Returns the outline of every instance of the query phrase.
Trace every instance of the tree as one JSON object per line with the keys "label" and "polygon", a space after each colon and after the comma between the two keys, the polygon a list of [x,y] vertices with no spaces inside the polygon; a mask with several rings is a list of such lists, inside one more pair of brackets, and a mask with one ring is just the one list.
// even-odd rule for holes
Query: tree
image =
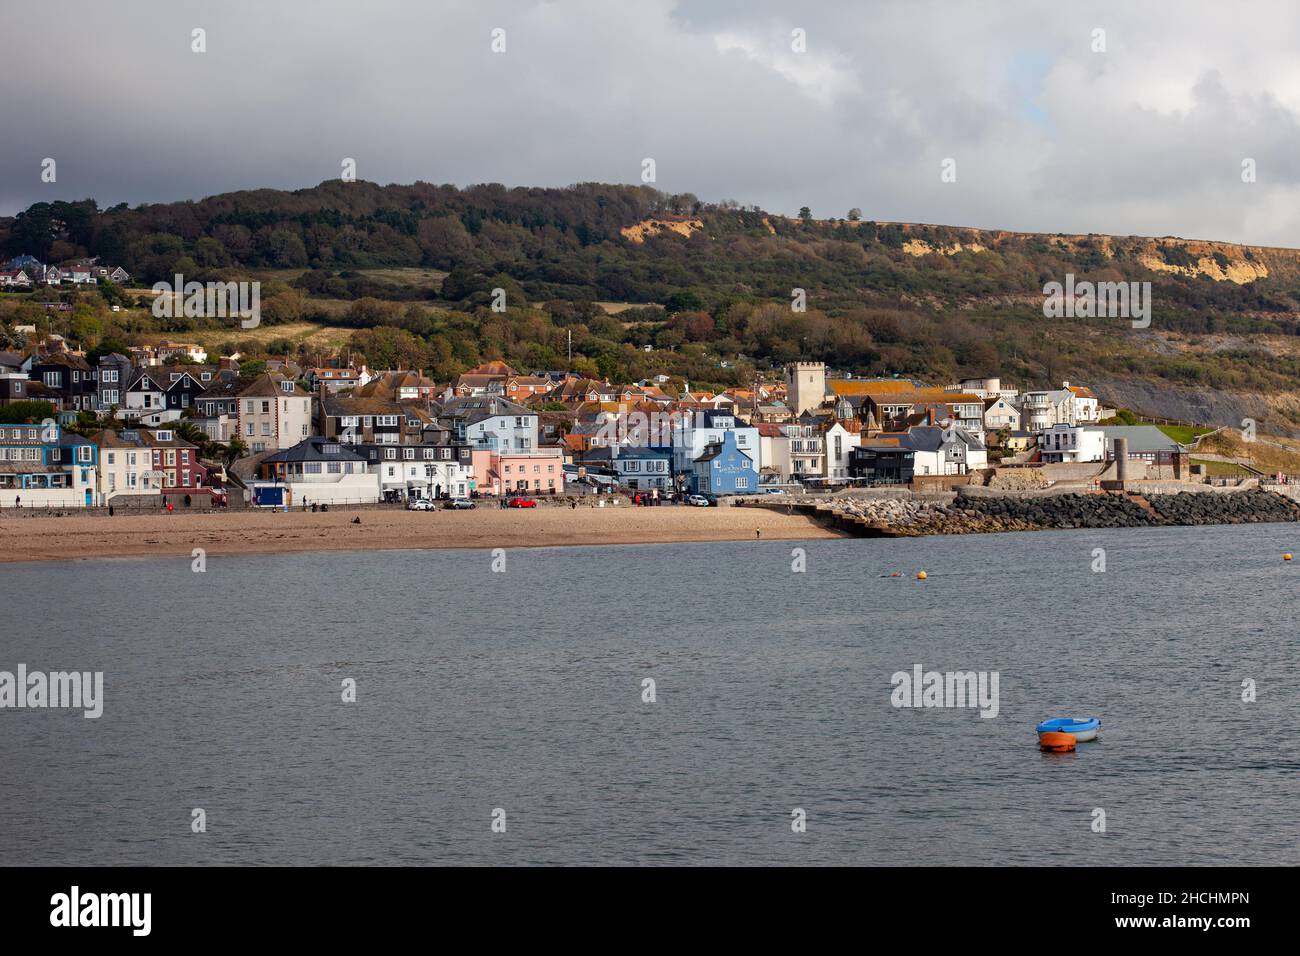
{"label": "tree", "polygon": [[857,222],[861,220],[862,215],[861,208],[855,207],[848,211],[847,219],[852,222]]}
{"label": "tree", "polygon": [[248,446],[238,437],[236,436],[231,438],[224,448],[221,453],[221,460],[227,469],[238,459],[248,454]]}
{"label": "tree", "polygon": [[809,206],[802,206],[799,211],[799,218],[806,223],[811,221],[812,214]]}
{"label": "tree", "polygon": [[0,405],[0,422],[15,424],[21,424],[30,422],[38,423],[55,417],[55,411],[53,406],[50,402],[37,400],[26,400]]}

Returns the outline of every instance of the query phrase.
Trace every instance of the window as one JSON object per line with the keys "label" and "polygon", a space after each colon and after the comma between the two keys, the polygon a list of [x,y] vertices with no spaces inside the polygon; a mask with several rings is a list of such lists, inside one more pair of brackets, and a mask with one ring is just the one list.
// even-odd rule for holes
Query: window
{"label": "window", "polygon": [[77,450],[78,452],[78,461],[84,463],[88,463],[93,461],[93,450],[91,446],[79,446]]}
{"label": "window", "polygon": [[111,466],[115,464],[115,452],[107,452],[107,464]]}
{"label": "window", "polygon": [[304,462],[304,474],[321,474],[321,462]]}
{"label": "window", "polygon": [[269,401],[261,401],[261,412],[264,414],[270,414],[270,405]]}
{"label": "window", "polygon": [[415,449],[409,447],[403,449],[403,460],[414,460],[415,456]]}
{"label": "window", "polygon": [[327,462],[328,466],[328,473],[333,474],[341,474],[341,463],[336,461]]}

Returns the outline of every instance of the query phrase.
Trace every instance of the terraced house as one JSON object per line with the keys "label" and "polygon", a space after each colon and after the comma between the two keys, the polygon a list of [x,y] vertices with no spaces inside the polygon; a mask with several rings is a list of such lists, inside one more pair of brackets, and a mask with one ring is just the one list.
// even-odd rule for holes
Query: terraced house
{"label": "terraced house", "polygon": [[266,372],[259,376],[237,395],[237,432],[244,443],[255,453],[293,448],[311,435],[312,411],[312,395],[293,380],[278,372]]}
{"label": "terraced house", "polygon": [[0,425],[0,507],[76,508],[94,506],[99,449],[94,442],[73,433],[66,433],[56,423],[48,422],[43,424]]}

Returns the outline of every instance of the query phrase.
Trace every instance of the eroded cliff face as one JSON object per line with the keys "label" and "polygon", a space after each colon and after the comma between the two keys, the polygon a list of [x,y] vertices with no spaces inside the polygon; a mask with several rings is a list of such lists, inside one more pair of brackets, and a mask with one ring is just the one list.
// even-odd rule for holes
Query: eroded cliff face
{"label": "eroded cliff face", "polygon": [[666,233],[672,233],[688,238],[696,232],[705,228],[702,219],[687,217],[665,217],[646,219],[620,230],[623,237],[634,244],[642,244],[647,237],[657,236]]}
{"label": "eroded cliff face", "polygon": [[1215,426],[1241,427],[1244,419],[1253,419],[1261,432],[1287,436],[1300,436],[1300,392],[1283,392],[1264,395],[1230,392],[1209,388],[1195,388],[1169,385],[1165,383],[1113,378],[1094,378],[1091,385],[1108,407],[1123,407],[1140,411],[1148,416]]}

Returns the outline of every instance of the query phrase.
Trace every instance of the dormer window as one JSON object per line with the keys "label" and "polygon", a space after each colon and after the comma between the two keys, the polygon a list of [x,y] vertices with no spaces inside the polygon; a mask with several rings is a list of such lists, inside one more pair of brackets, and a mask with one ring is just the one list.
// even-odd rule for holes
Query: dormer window
{"label": "dormer window", "polygon": [[291,395],[294,390],[294,383],[288,379],[281,382],[282,391]]}
{"label": "dormer window", "polygon": [[173,436],[172,431],[163,431],[159,430],[156,434],[158,441],[171,441]]}
{"label": "dormer window", "polygon": [[327,455],[338,455],[341,451],[341,446],[338,444],[331,444],[333,443],[323,445],[323,452]]}

